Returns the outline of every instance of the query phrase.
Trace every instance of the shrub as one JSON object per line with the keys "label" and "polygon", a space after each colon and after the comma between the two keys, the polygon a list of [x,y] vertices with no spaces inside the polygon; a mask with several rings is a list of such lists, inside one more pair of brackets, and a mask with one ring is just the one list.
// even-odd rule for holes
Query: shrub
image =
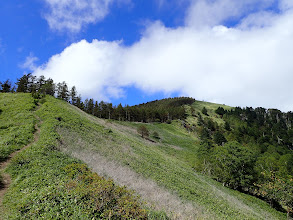
{"label": "shrub", "polygon": [[203,106],[202,113],[207,116],[208,116],[208,113],[206,108],[204,107]]}
{"label": "shrub", "polygon": [[223,116],[226,112],[223,107],[219,107],[215,110],[215,114],[216,113],[219,115]]}
{"label": "shrub", "polygon": [[154,131],[152,135],[152,137],[156,139],[160,139],[160,137],[158,133],[159,132]]}
{"label": "shrub", "polygon": [[149,131],[144,125],[140,125],[137,129],[137,131],[141,136],[142,138],[150,136],[149,135]]}
{"label": "shrub", "polygon": [[106,179],[97,175],[96,173],[91,172],[89,168],[84,164],[75,164],[75,163],[65,167],[65,170],[68,175],[69,179],[66,185],[66,188],[71,197],[75,199],[77,205],[83,208],[83,212],[86,212],[89,219],[101,218],[118,219],[147,219],[147,214],[146,210],[141,208],[141,202],[139,202],[139,198],[129,191],[124,187],[120,187],[115,185],[111,179]]}
{"label": "shrub", "polygon": [[218,131],[214,133],[214,142],[218,145],[222,145],[227,142],[227,141],[223,134],[219,131]]}

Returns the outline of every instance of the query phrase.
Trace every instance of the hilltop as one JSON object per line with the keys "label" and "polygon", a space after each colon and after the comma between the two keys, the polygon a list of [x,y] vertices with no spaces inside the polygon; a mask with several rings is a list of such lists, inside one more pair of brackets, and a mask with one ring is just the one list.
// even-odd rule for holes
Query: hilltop
{"label": "hilltop", "polygon": [[[251,173],[241,176],[234,175],[236,180],[240,178],[239,182],[223,178],[231,174],[229,169],[221,173],[212,167],[227,165],[223,159],[221,164],[215,164],[219,155],[231,156],[229,149],[237,148],[239,152],[247,152],[241,148],[256,143],[248,149],[255,149],[258,154],[251,157],[256,159],[273,151],[281,155],[275,160],[290,161],[291,151],[284,142],[277,145],[279,139],[274,136],[271,140],[267,140],[262,143],[272,143],[264,150],[257,137],[252,140],[249,128],[255,121],[247,117],[237,108],[194,100],[189,103],[183,103],[178,106],[184,108],[185,116],[181,117],[147,123],[122,119],[103,119],[87,113],[68,103],[48,95],[34,100],[30,94],[18,93],[16,94],[0,94],[1,148],[1,157],[4,161],[11,153],[34,141],[35,124],[40,129],[39,138],[29,147],[15,156],[6,170],[12,176],[12,183],[4,197],[2,210],[4,219],[31,218],[73,218],[77,216],[107,218],[115,215],[119,218],[126,218],[181,219],[286,219],[285,211],[278,211],[265,201],[269,199],[262,195],[263,199],[256,198],[257,193],[253,194],[249,187]],[[290,170],[278,165],[274,172],[279,179],[283,178]],[[136,130],[143,125],[149,132],[148,138],[142,138]],[[271,198],[286,208],[289,204],[276,198]],[[100,192],[107,203],[96,199]],[[246,131],[238,136],[239,128],[243,125]],[[97,184],[102,180],[102,190],[96,190]],[[276,135],[285,141],[285,135],[290,136],[288,132],[282,136]],[[148,106],[157,105],[159,102],[151,102]],[[265,185],[258,187],[266,191]],[[238,138],[237,144],[233,141]],[[257,164],[262,165],[259,159]],[[264,130],[267,125],[263,123]],[[121,208],[115,209],[119,204]],[[120,187],[126,186],[127,190]]]}

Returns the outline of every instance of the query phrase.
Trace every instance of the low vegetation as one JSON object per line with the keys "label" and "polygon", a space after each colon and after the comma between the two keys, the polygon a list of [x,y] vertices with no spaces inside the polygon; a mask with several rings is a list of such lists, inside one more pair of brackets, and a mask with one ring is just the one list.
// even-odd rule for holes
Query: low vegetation
{"label": "low vegetation", "polygon": [[[42,122],[39,140],[29,148],[15,156],[12,161],[7,170],[12,177],[13,182],[4,198],[3,203],[2,217],[5,219],[36,219],[40,218],[51,219],[69,219],[118,218],[129,218],[146,219],[148,215],[149,211],[143,208],[143,205],[139,198],[132,192],[123,187],[117,186],[112,180],[103,178],[92,172],[85,164],[78,160],[70,157],[56,150],[58,144],[59,136],[56,131],[59,122],[58,115],[50,114],[46,108],[46,101],[38,110],[34,112],[34,101],[29,94],[0,94],[2,102],[8,103],[12,100],[16,107],[28,106],[28,114],[32,117],[20,117],[23,121],[16,121],[16,124],[22,122],[26,124],[30,122],[33,128],[35,120],[34,113]],[[29,127],[23,127],[23,133],[27,133],[29,137],[32,137],[34,131]],[[3,114],[13,115],[15,109],[11,109],[0,107],[4,109]],[[28,143],[30,138],[18,146],[10,149],[17,149]],[[4,142],[9,150],[12,142]],[[59,116],[64,114],[61,110]],[[48,97],[49,101],[54,98]],[[5,158],[4,154],[1,158]]]}

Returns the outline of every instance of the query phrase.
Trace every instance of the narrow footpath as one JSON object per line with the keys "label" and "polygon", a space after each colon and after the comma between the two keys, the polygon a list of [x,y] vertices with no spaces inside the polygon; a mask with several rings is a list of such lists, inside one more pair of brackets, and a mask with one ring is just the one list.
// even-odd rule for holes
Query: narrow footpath
{"label": "narrow footpath", "polygon": [[[37,123],[35,124],[35,128],[34,137],[32,142],[25,146],[21,149],[12,153],[5,161],[1,162],[0,163],[0,170],[2,174],[3,180],[3,184],[1,188],[0,189],[0,215],[3,209],[3,204],[2,204],[4,196],[8,189],[11,183],[11,178],[9,174],[4,172],[4,171],[8,166],[11,162],[12,159],[19,153],[23,151],[31,146],[38,141],[40,132],[40,127],[39,129],[38,123],[41,123],[41,121],[36,115]],[[0,218],[1,220],[1,216]]]}

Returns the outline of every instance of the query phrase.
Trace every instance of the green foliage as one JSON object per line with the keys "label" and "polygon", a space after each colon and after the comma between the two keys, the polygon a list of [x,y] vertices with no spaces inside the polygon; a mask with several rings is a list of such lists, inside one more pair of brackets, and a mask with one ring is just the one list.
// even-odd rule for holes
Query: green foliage
{"label": "green foliage", "polygon": [[148,137],[149,135],[149,130],[145,127],[147,126],[141,125],[137,128],[137,132],[141,135],[142,138]]}
{"label": "green foliage", "polygon": [[5,93],[13,92],[15,90],[13,89],[12,88],[12,84],[9,79],[5,81],[3,82],[4,83],[0,82],[0,92]]}
{"label": "green foliage", "polygon": [[219,115],[223,116],[225,113],[226,112],[224,108],[223,107],[219,107],[215,110],[215,114],[216,113]]}
{"label": "green foliage", "polygon": [[123,187],[116,186],[112,180],[107,180],[90,171],[85,164],[74,164],[66,165],[65,170],[69,178],[68,182],[66,184],[66,189],[69,193],[70,197],[74,198],[76,205],[83,210],[84,213],[89,213],[85,217],[88,219],[97,218],[101,218],[128,219],[132,218],[139,219],[146,219],[147,214],[146,210],[141,208],[141,204],[132,192]]}
{"label": "green foliage", "polygon": [[261,173],[264,179],[266,180],[262,182],[263,183],[256,185],[259,187],[258,194],[264,197],[270,201],[271,205],[273,201],[278,201],[284,206],[282,207],[286,207],[287,212],[292,214],[293,212],[293,176],[289,175],[285,177],[284,176],[280,176],[275,172],[272,171],[270,172],[265,171]]}
{"label": "green foliage", "polygon": [[155,130],[152,134],[152,137],[156,139],[160,139],[159,133],[156,131]]}
{"label": "green foliage", "polygon": [[208,113],[206,107],[203,107],[202,111],[202,115],[203,114],[207,116],[208,116]]}
{"label": "green foliage", "polygon": [[231,131],[231,128],[229,122],[225,121],[224,127],[226,129],[224,130]]}
{"label": "green foliage", "polygon": [[227,141],[225,137],[222,132],[218,131],[214,133],[214,140],[215,144],[220,145],[222,145],[226,143]]}
{"label": "green foliage", "polygon": [[222,146],[216,147],[212,155],[214,167],[213,174],[219,181],[232,188],[237,189],[245,189],[253,185],[255,173],[254,172],[254,166],[256,159],[254,153],[245,147],[236,142],[229,142]]}

